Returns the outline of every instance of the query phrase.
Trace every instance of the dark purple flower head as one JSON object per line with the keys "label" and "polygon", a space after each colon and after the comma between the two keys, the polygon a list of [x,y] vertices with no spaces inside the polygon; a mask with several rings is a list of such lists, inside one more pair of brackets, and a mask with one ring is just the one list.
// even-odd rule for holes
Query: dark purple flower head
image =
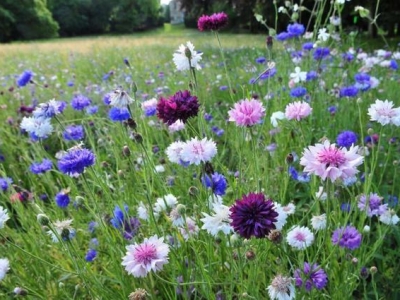
{"label": "dark purple flower head", "polygon": [[83,139],[85,134],[84,135],[84,130],[82,126],[80,125],[71,125],[67,127],[66,127],[64,132],[63,133],[63,138],[68,141],[73,141],[71,140],[77,141]]}
{"label": "dark purple flower head", "polygon": [[328,281],[327,275],[326,275],[325,271],[316,264],[311,265],[307,262],[304,262],[304,266],[303,270],[297,269],[294,273],[295,283],[297,287],[304,287],[308,293],[314,287],[319,290],[323,289],[326,285]]}
{"label": "dark purple flower head", "polygon": [[62,208],[66,208],[69,204],[70,202],[70,198],[68,194],[69,193],[69,189],[65,189],[56,194],[55,199],[55,201],[58,207]]}
{"label": "dark purple flower head", "polygon": [[71,101],[71,105],[74,110],[82,110],[91,104],[91,100],[87,97],[83,95],[79,94],[77,95],[75,95]]}
{"label": "dark purple flower head", "polygon": [[252,236],[258,238],[263,238],[267,236],[271,230],[276,229],[275,223],[277,220],[278,214],[271,199],[266,200],[264,194],[260,193],[251,193],[243,196],[242,199],[236,201],[234,205],[230,209],[231,226],[234,228],[235,232],[239,233],[243,237],[248,239]]}
{"label": "dark purple flower head", "polygon": [[33,72],[29,70],[25,70],[18,78],[17,81],[17,85],[20,87],[26,86],[30,81],[33,76]]}
{"label": "dark purple flower head", "polygon": [[37,174],[42,174],[52,169],[52,161],[48,159],[45,159],[41,162],[35,162],[32,164],[31,164],[30,168],[29,168],[32,173]]}
{"label": "dark purple flower head", "polygon": [[353,86],[342,87],[340,90],[339,96],[342,98],[343,97],[353,97],[357,96],[357,95],[359,91],[357,87],[353,85]]}
{"label": "dark purple flower head", "polygon": [[331,240],[334,245],[338,245],[343,248],[346,248],[350,250],[354,250],[360,247],[362,239],[362,236],[355,227],[351,226],[345,226],[347,227],[342,227],[335,230],[333,233]]}
{"label": "dark purple flower head", "polygon": [[216,31],[221,29],[222,28],[227,25],[228,21],[228,17],[226,13],[222,12],[218,13],[215,13],[210,16],[206,15],[201,16],[198,20],[198,29],[201,31],[211,30]]}
{"label": "dark purple flower head", "polygon": [[387,203],[383,203],[383,198],[378,195],[378,194],[374,193],[370,193],[369,197],[367,198],[368,197],[364,194],[360,196],[358,203],[358,207],[361,211],[365,211],[369,217],[375,216],[379,216],[385,213],[388,209],[388,205]]}
{"label": "dark purple flower head", "polygon": [[77,177],[84,172],[85,168],[92,166],[95,162],[95,158],[96,158],[94,153],[87,149],[76,148],[72,148],[64,155],[59,159],[58,163],[58,167],[62,173],[66,174],[72,177]]}
{"label": "dark purple flower head", "polygon": [[304,25],[296,23],[292,24],[290,24],[287,26],[287,30],[288,34],[292,37],[296,37],[300,36],[305,32],[305,28]]}
{"label": "dark purple flower head", "polygon": [[161,120],[168,125],[172,125],[174,123],[178,120],[180,120],[184,123],[191,117],[197,116],[199,109],[199,104],[196,96],[192,96],[188,90],[183,91],[179,91],[174,94],[167,99],[161,97],[157,105],[157,117]]}
{"label": "dark purple flower head", "polygon": [[216,172],[211,175],[211,179],[210,176],[206,174],[202,176],[201,180],[203,185],[208,188],[211,188],[214,194],[217,195],[221,196],[225,195],[226,187],[227,189],[227,184],[226,180],[224,176]]}
{"label": "dark purple flower head", "polygon": [[336,141],[338,146],[343,147],[349,147],[353,144],[355,145],[358,139],[357,134],[351,131],[342,131],[337,137]]}

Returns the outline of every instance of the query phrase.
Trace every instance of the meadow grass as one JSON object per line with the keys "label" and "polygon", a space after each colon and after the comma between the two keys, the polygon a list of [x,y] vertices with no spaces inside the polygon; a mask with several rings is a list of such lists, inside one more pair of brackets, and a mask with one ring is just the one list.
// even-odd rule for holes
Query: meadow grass
{"label": "meadow grass", "polygon": [[[264,35],[220,34],[221,50],[213,33],[168,27],[154,32],[123,36],[79,38],[0,45],[0,117],[2,124],[0,131],[1,178],[0,205],[8,211],[9,218],[0,229],[0,258],[7,258],[10,264],[8,272],[0,269],[0,298],[21,296],[19,286],[29,299],[123,299],[139,288],[146,289],[149,299],[267,299],[269,287],[278,274],[293,279],[306,262],[320,266],[301,281],[289,279],[299,299],[396,299],[399,294],[397,252],[400,241],[398,225],[382,221],[379,215],[367,216],[368,209],[359,209],[360,197],[368,194],[365,206],[369,207],[370,193],[381,196],[381,212],[398,213],[399,182],[397,177],[399,156],[398,125],[383,125],[370,119],[367,111],[377,99],[389,99],[398,105],[398,74],[394,64],[400,57],[400,52],[383,50],[376,52],[353,52],[354,40],[328,41],[323,45],[331,50],[325,59],[314,59],[315,49],[298,52],[306,40],[295,38],[266,48]],[[328,140],[335,143],[339,134],[345,130],[354,132],[358,138],[354,143],[363,161],[354,177],[325,180],[314,174],[304,174],[300,160],[308,147]],[[244,238],[233,230],[227,211],[248,193],[261,193],[274,202],[274,209],[279,212],[281,227],[274,237]],[[145,113],[141,103],[154,97],[158,101],[174,94],[179,90],[189,90],[198,97],[200,108],[196,117],[189,118],[183,130],[173,131],[156,116]],[[129,245],[139,244],[154,235],[162,237],[169,248],[168,261],[162,269],[140,278],[129,275],[121,264]],[[32,115],[29,109],[53,99],[69,103],[65,111],[52,119],[53,132],[46,138],[35,140],[20,128],[21,119]],[[186,142],[195,137],[211,139],[216,143],[217,153],[208,164],[172,163],[165,150],[176,141]],[[90,149],[95,155],[97,161],[77,178],[66,175],[57,164],[64,152],[74,147]],[[117,88],[123,88],[135,101],[130,106],[130,114],[136,125],[110,121],[110,105],[104,104],[104,97]],[[251,126],[238,127],[227,114],[239,100],[254,98],[265,108],[264,116]],[[177,71],[172,58],[179,45],[191,41],[202,54],[201,71]],[[312,106],[312,113],[297,120],[282,119],[274,126],[270,119],[274,112],[283,111],[297,100]],[[333,231],[348,225],[355,228],[361,236],[361,243],[350,249],[332,242]],[[287,238],[294,225],[311,229],[313,242],[296,249]],[[71,108],[70,101],[79,94],[89,97],[98,110],[93,114]],[[71,124],[84,126],[84,137],[77,140],[66,140],[62,133]],[[297,65],[305,72],[315,71],[315,79],[297,83],[289,80]],[[356,85],[355,75],[360,73],[372,76],[357,87],[357,96],[344,96],[341,88]],[[39,175],[29,170],[32,164],[46,159],[53,161],[52,169]],[[206,188],[204,176],[210,177],[216,172],[224,176],[227,186],[220,182]],[[32,70],[34,74],[30,83],[19,87],[16,82],[23,70]],[[63,189],[70,199],[65,208],[55,201]],[[290,95],[293,87],[306,87],[306,94],[296,99]],[[315,283],[315,272],[321,269],[326,273],[327,283]],[[325,213],[327,223],[319,229],[311,220]],[[73,220],[71,225],[60,229],[57,220]],[[94,250],[95,258],[87,257],[90,249]],[[13,184],[4,184],[5,178],[12,178]],[[287,293],[289,286],[283,286],[282,294]],[[311,282],[310,292],[303,284]],[[212,220],[209,225],[205,219],[208,215]],[[256,80],[262,74],[269,76]]]}

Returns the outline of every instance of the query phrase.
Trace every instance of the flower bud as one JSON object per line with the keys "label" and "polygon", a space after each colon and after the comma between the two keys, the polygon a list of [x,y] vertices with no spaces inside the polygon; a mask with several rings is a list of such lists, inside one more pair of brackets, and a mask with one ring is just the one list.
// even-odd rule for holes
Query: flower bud
{"label": "flower bud", "polygon": [[49,224],[49,218],[44,214],[38,214],[37,216],[37,220],[41,226],[42,225],[45,226]]}

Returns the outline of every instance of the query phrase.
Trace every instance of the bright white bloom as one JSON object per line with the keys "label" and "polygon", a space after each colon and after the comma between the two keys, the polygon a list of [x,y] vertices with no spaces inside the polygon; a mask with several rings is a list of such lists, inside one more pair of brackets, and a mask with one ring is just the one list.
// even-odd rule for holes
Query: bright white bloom
{"label": "bright white bloom", "polygon": [[199,140],[195,137],[188,142],[186,142],[181,152],[181,156],[182,160],[191,164],[199,165],[202,162],[206,162],[211,160],[217,153],[217,148],[215,142],[206,138]]}
{"label": "bright white bloom", "polygon": [[9,217],[7,209],[4,209],[1,205],[0,207],[0,229],[4,228],[4,226],[7,220],[9,220]]}
{"label": "bright white bloom", "polygon": [[172,124],[168,126],[169,133],[170,132],[176,132],[184,129],[185,127],[185,123],[178,119],[177,121],[176,121]]}
{"label": "bright white bloom", "polygon": [[156,165],[155,168],[155,172],[157,173],[161,173],[165,172],[165,169],[163,165]]}
{"label": "bright white bloom", "polygon": [[[292,202],[287,205],[283,207],[283,211],[288,215],[294,214],[295,212],[296,207]],[[295,159],[294,161],[296,161]]]}
{"label": "bright white bloom", "polygon": [[135,243],[134,245],[130,245],[126,246],[127,251],[125,256],[123,258],[122,264],[127,272],[135,277],[144,277],[151,271],[157,272],[163,268],[164,264],[168,263],[168,254],[170,250],[168,245],[162,241],[165,239],[163,237],[159,238],[156,234],[153,237],[147,238],[140,244]]}
{"label": "bright white bloom", "polygon": [[170,194],[169,194],[161,198],[157,198],[156,202],[154,206],[154,213],[156,217],[158,217],[160,213],[167,210],[167,208],[175,208],[178,203],[177,199],[174,195]]}
{"label": "bright white bloom", "polygon": [[290,78],[296,83],[302,82],[306,81],[307,76],[307,72],[302,72],[300,68],[301,67],[295,67],[295,72],[290,74]]}
{"label": "bright white bloom", "polygon": [[280,203],[274,202],[274,206],[275,210],[278,214],[277,220],[275,223],[276,228],[277,230],[281,230],[285,224],[286,224],[288,215],[287,213],[281,205]]}
{"label": "bright white bloom", "polygon": [[0,261],[0,281],[3,280],[6,274],[9,269],[9,260],[6,258],[1,258]]}
{"label": "bright white bloom", "polygon": [[144,220],[148,220],[149,218],[148,210],[147,208],[142,201],[139,204],[138,208],[137,209],[137,213],[139,218]]}
{"label": "bright white bloom", "polygon": [[281,120],[286,119],[285,113],[281,111],[279,111],[272,113],[272,114],[270,118],[271,123],[274,128],[278,127],[278,120]]}
{"label": "bright white bloom", "polygon": [[316,193],[316,197],[318,200],[325,201],[327,198],[327,194],[328,193],[324,192],[323,186],[320,186],[318,192]]}
{"label": "bright white bloom", "polygon": [[379,66],[387,68],[390,67],[391,63],[389,60],[384,60],[380,62],[379,65]]}
{"label": "bright white bloom", "polygon": [[195,68],[198,70],[202,69],[198,62],[202,59],[202,53],[197,53],[194,49],[193,45],[189,40],[186,44],[186,46],[182,44],[179,48],[178,51],[173,54],[173,62],[175,63],[177,70],[181,71],[190,70],[190,68]]}
{"label": "bright white bloom", "polygon": [[319,231],[317,230],[322,230],[326,228],[327,219],[326,218],[326,214],[324,214],[317,216],[313,216],[311,219],[311,223],[314,230]]}
{"label": "bright white bloom", "polygon": [[394,210],[390,209],[388,209],[388,210],[381,215],[380,214],[379,220],[383,223],[389,225],[396,225],[400,220],[400,218],[396,215]]}
{"label": "bright white bloom", "polygon": [[318,39],[322,41],[327,41],[329,39],[330,35],[327,31],[327,29],[325,28],[321,28],[320,30],[319,28],[318,35]]}
{"label": "bright white bloom", "polygon": [[181,164],[185,162],[182,160],[181,153],[185,145],[185,143],[180,141],[176,141],[178,142],[174,142],[166,149],[166,153],[169,160],[174,163]]}
{"label": "bright white bloom", "polygon": [[53,126],[51,125],[50,120],[49,118],[40,118],[28,117],[24,117],[21,122],[20,127],[27,132],[34,135],[39,138],[45,138],[49,135],[50,135],[53,130]]}
{"label": "bright white bloom", "polygon": [[374,121],[376,121],[382,125],[393,124],[397,126],[400,126],[400,107],[396,108],[393,108],[393,102],[388,100],[382,101],[377,99],[375,103],[370,106],[368,110],[368,115],[372,118],[369,120]]}
{"label": "bright white bloom", "polygon": [[290,230],[287,235],[287,239],[286,239],[289,245],[298,250],[302,250],[308,247],[313,243],[314,239],[314,234],[306,227],[295,226],[295,227]]}
{"label": "bright white bloom", "polygon": [[280,275],[277,275],[270,284],[267,289],[271,300],[288,300],[295,299],[295,288],[293,284],[293,280],[292,278]]}
{"label": "bright white bloom", "polygon": [[54,243],[58,243],[59,241],[59,236],[60,238],[63,232],[64,231],[68,230],[69,234],[69,237],[72,238],[75,234],[75,229],[73,229],[71,225],[73,221],[72,219],[68,219],[62,221],[58,220],[53,223],[54,229],[57,233],[57,236],[52,230],[48,230],[47,233],[47,234],[51,236],[52,240]]}
{"label": "bright white bloom", "polygon": [[135,101],[129,96],[127,92],[121,89],[117,89],[110,93],[110,105],[119,108],[125,108],[129,105]]}
{"label": "bright white bloom", "polygon": [[222,204],[216,203],[213,205],[213,209],[214,215],[209,215],[205,213],[202,213],[205,217],[199,220],[204,223],[201,229],[207,230],[207,232],[216,237],[221,230],[226,235],[234,231],[230,224],[230,207],[224,205]]}
{"label": "bright white bloom", "polygon": [[392,58],[396,60],[400,60],[400,52],[396,51],[397,52],[393,52],[392,57]]}
{"label": "bright white bloom", "polygon": [[195,236],[198,234],[199,228],[196,224],[194,220],[189,217],[186,217],[185,222],[185,223],[182,228],[179,229],[184,239],[187,240],[191,237]]}

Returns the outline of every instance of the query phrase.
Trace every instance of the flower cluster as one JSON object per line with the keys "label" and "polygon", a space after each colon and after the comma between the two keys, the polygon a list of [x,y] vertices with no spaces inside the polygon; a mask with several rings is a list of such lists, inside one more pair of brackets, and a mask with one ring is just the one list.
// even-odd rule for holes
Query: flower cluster
{"label": "flower cluster", "polygon": [[212,30],[215,31],[219,30],[225,26],[227,26],[226,25],[228,21],[228,17],[226,13],[222,12],[218,13],[215,13],[210,16],[206,15],[202,15],[198,20],[197,26],[200,31]]}

